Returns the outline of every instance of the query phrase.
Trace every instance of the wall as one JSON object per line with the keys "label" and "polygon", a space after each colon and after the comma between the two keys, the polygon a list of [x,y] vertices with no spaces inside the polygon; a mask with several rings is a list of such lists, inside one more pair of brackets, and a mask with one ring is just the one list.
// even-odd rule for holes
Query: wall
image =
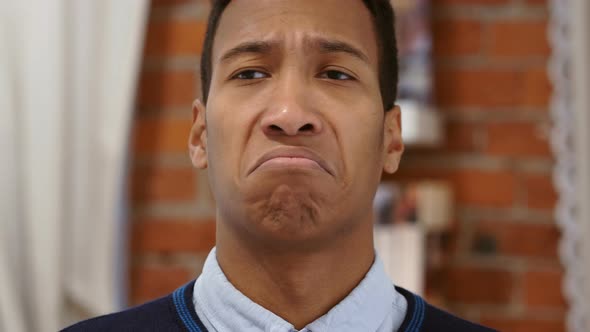
{"label": "wall", "polygon": [[559,331],[564,329],[563,315],[566,307],[561,292],[562,270],[557,257],[559,233],[552,216],[556,197],[551,181],[552,158],[547,135],[550,127],[548,105],[551,89],[546,70],[550,50],[547,44],[548,9],[546,1],[484,0],[437,0],[433,13],[433,29],[435,44],[435,64],[436,104],[446,116],[448,141],[443,148],[433,151],[409,150],[402,163],[402,169],[393,179],[441,178],[450,181],[455,189],[457,210],[453,231],[448,240],[446,268],[429,280],[440,291],[448,307],[464,316],[507,331]]}
{"label": "wall", "polygon": [[[560,284],[563,273],[557,257],[558,231],[554,223],[552,210],[557,199],[550,179],[553,162],[547,139],[549,125],[548,102],[552,90],[545,71],[550,50],[546,38],[548,11],[545,0],[434,0],[433,19],[436,101],[447,122],[447,143],[439,149],[408,149],[399,173],[386,180],[405,181],[428,178],[443,179],[452,182],[456,195],[456,216],[452,230],[445,240],[444,268],[431,272],[428,280],[429,290],[439,296],[438,302],[457,314],[508,331],[563,331],[565,306]],[[191,104],[199,90],[198,67],[205,22],[209,6],[206,0],[153,0],[135,120],[131,194],[134,202],[131,238],[132,263],[130,298],[134,304],[165,294],[197,275],[208,250],[214,245],[214,204],[208,192],[205,173],[192,170],[187,155],[186,146],[191,120]]]}
{"label": "wall", "polygon": [[208,192],[205,174],[194,170],[188,158],[187,145],[191,122],[191,104],[198,94],[200,84],[198,75],[199,59],[209,6],[207,1],[153,0],[145,46],[143,66],[137,97],[137,106],[134,132],[132,174],[130,189],[133,203],[133,215],[131,231],[131,281],[130,298],[132,304],[140,303],[169,292],[197,275],[208,252],[214,245],[214,208]]}

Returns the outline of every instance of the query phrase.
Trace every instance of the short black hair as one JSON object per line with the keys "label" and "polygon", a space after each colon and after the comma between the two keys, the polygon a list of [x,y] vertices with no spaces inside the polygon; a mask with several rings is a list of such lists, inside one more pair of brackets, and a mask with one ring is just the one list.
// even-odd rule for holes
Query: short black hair
{"label": "short black hair", "polygon": [[[395,23],[394,12],[389,0],[362,0],[372,15],[377,38],[377,42],[379,51],[379,77],[380,89],[383,105],[385,111],[390,110],[394,105],[397,94],[398,76],[398,56],[395,32]],[[203,103],[206,104],[210,87],[212,72],[212,52],[215,35],[222,14],[225,9],[232,0],[212,0],[212,7],[209,16],[207,28],[201,58],[201,82]]]}

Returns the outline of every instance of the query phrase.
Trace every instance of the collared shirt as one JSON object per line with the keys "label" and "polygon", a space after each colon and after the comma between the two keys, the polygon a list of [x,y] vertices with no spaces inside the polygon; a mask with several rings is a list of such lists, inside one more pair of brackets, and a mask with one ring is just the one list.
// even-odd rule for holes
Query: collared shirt
{"label": "collared shirt", "polygon": [[[298,332],[388,332],[397,331],[403,322],[407,309],[407,301],[401,294],[396,291],[392,282],[386,273],[383,264],[377,255],[373,264],[364,278],[355,289],[327,313],[309,324]],[[225,276],[216,259],[216,252],[215,247],[209,254],[204,265],[202,273],[195,283],[193,291],[193,302],[198,315],[209,332],[229,332],[233,331],[248,332],[297,332],[292,324],[252,301],[232,285]]]}

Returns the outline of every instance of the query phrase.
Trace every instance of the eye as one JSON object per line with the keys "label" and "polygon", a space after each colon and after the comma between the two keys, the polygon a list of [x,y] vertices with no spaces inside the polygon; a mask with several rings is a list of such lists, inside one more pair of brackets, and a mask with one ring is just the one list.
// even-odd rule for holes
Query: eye
{"label": "eye", "polygon": [[356,79],[352,76],[341,71],[335,70],[328,70],[323,72],[320,76],[320,77],[329,79],[334,80],[354,80]]}
{"label": "eye", "polygon": [[252,69],[248,70],[245,70],[238,73],[233,76],[232,75],[232,79],[246,80],[250,80],[266,78],[270,76],[269,75],[263,72],[257,70],[253,70]]}

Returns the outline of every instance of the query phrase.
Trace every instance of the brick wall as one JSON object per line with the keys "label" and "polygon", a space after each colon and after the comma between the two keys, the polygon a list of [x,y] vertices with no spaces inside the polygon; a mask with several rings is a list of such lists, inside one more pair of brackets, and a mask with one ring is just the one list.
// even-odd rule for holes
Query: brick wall
{"label": "brick wall", "polygon": [[209,6],[209,1],[171,0],[152,0],[136,108],[133,149],[132,175],[130,188],[133,204],[131,236],[130,303],[136,304],[168,293],[198,275],[205,257],[215,243],[214,205],[208,191],[206,175],[193,169],[188,157],[187,142],[191,124],[191,106],[199,91],[199,59]]}
{"label": "brick wall", "polygon": [[[447,144],[437,149],[408,149],[398,173],[385,181],[408,181],[416,179],[444,179],[452,183],[456,196],[456,218],[445,245],[444,266],[429,275],[429,289],[435,290],[446,308],[468,318],[508,331],[563,331],[566,306],[559,287],[563,273],[557,257],[558,232],[551,213],[557,199],[550,179],[553,162],[547,139],[549,127],[548,100],[552,90],[545,71],[550,50],[546,42],[548,11],[545,0],[434,0],[433,19],[436,103],[447,122]],[[198,67],[205,22],[209,7],[207,0],[153,0],[151,11],[135,118],[131,195],[134,203],[131,238],[131,303],[139,303],[169,292],[198,274],[206,254],[214,244],[214,203],[208,191],[205,174],[192,169],[187,156],[186,143],[191,121],[191,105],[199,90]]]}

